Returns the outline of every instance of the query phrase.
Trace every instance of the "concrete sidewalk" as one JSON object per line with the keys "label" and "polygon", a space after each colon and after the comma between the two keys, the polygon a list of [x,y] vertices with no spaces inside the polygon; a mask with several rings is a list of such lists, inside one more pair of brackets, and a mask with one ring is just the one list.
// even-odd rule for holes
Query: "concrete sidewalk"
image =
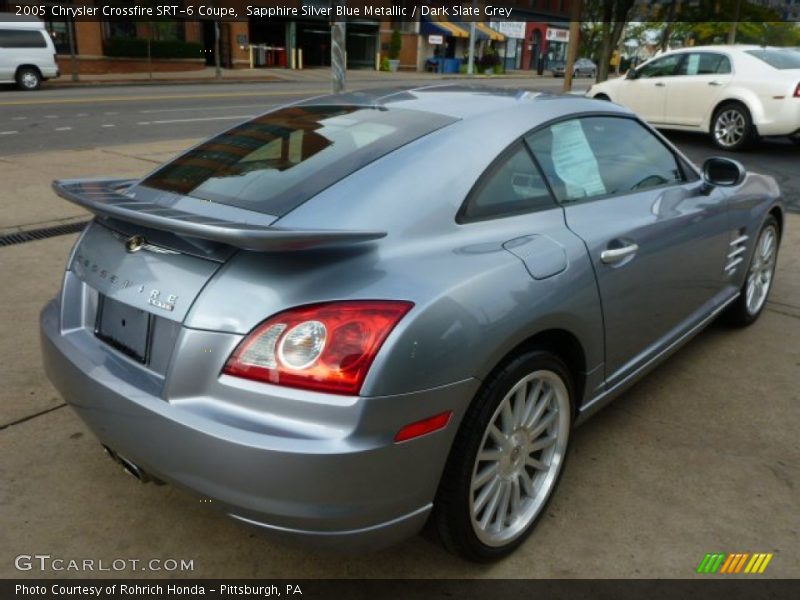
{"label": "concrete sidewalk", "polygon": [[[96,440],[45,379],[39,355],[37,318],[41,306],[56,294],[75,234],[0,248],[0,304],[3,308],[0,331],[0,435],[0,521],[3,525],[0,571],[1,577],[286,577],[515,578],[692,577],[706,552],[771,552],[775,554],[764,577],[800,576],[800,531],[797,520],[800,503],[800,394],[797,382],[800,330],[800,216],[789,214],[773,292],[764,315],[756,325],[736,332],[715,324],[575,434],[573,452],[557,494],[530,540],[508,559],[492,565],[474,565],[457,560],[421,536],[377,554],[344,556],[311,552],[285,547],[215,512],[199,500],[175,488],[138,484],[105,456]],[[10,157],[0,160],[0,227],[8,229],[88,216],[55,196],[48,185],[54,177],[99,176],[140,176],[192,142],[178,141]],[[194,560],[192,572],[141,572],[16,571],[14,556],[40,553],[56,558],[101,560],[170,558]]]}
{"label": "concrete sidewalk", "polygon": [[[212,66],[199,70],[176,72],[153,72],[152,77],[147,73],[131,73],[87,74],[81,75],[78,82],[72,81],[70,72],[64,72],[59,79],[47,81],[44,86],[54,88],[93,86],[163,84],[255,83],[272,82],[294,83],[301,82],[320,82],[329,83],[331,79],[331,71],[329,67],[308,68],[301,70],[293,70],[282,68],[266,68],[223,70],[220,78],[216,78],[216,71]],[[536,79],[542,77],[531,71],[510,71],[506,74],[490,75],[443,74],[411,71],[385,72],[366,69],[349,69],[346,73],[346,80],[351,83],[379,82],[398,83],[423,80],[438,81],[465,80],[476,79],[483,81],[495,79],[524,78]]]}

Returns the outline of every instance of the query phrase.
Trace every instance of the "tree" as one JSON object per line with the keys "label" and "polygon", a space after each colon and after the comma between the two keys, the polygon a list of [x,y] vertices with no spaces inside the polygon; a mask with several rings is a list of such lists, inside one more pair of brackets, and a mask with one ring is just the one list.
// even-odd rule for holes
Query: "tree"
{"label": "tree", "polygon": [[598,67],[597,82],[608,80],[609,66],[613,51],[618,46],[634,4],[636,0],[602,0],[602,35]]}

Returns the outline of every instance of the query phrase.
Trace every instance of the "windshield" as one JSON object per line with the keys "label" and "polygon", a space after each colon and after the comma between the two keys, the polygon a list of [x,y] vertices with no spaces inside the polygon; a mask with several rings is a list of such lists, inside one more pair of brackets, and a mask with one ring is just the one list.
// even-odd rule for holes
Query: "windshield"
{"label": "windshield", "polygon": [[748,50],[747,53],[777,69],[800,69],[800,52],[794,50],[784,49],[760,49],[756,50]]}
{"label": "windshield", "polygon": [[379,107],[325,105],[287,107],[246,122],[196,147],[146,178],[141,185],[281,217],[326,188],[384,155],[418,138],[455,121],[450,117],[427,112]]}

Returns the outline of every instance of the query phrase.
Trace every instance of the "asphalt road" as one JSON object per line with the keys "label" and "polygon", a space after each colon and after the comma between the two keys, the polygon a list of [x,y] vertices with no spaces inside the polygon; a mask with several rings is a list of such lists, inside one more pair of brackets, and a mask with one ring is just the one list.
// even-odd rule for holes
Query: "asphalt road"
{"label": "asphalt road", "polygon": [[[330,92],[330,86],[320,81],[304,82],[267,82],[216,84],[98,86],[41,90],[35,93],[7,89],[0,92],[0,156],[54,150],[80,149],[114,144],[145,142],[208,136],[265,111],[274,106]],[[561,91],[562,79],[503,79],[492,80],[491,85],[545,91]],[[347,85],[350,91],[373,87],[412,86],[460,82],[456,80],[436,80],[429,77],[417,80],[405,78],[397,81],[382,81],[358,82]]]}
{"label": "asphalt road", "polygon": [[[321,81],[304,82],[262,82],[221,84],[97,86],[41,90],[35,94],[7,89],[0,91],[0,156],[34,153],[44,151],[81,149],[119,144],[206,137],[278,105],[329,92],[329,87]],[[777,179],[792,209],[800,213],[800,174],[797,169],[800,148],[783,139],[767,139],[745,152],[727,154],[741,161],[748,169],[771,175]],[[726,154],[713,148],[705,135],[684,133],[666,132],[667,136],[699,165],[709,156]],[[503,78],[479,83],[537,91],[560,92],[563,80],[548,78]],[[459,82],[455,80],[436,81],[429,77],[419,80],[404,78],[398,83],[405,86]],[[347,89],[354,90],[391,85],[388,81],[352,82]],[[577,80],[575,90],[582,91],[589,86],[590,80]]]}

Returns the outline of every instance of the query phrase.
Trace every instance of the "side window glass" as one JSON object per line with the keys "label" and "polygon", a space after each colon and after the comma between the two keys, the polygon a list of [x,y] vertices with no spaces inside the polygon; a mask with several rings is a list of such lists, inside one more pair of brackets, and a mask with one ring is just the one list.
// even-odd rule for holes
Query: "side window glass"
{"label": "side window glass", "polygon": [[676,68],[683,58],[683,54],[675,54],[653,60],[639,69],[637,73],[640,78],[647,78],[667,76],[671,76],[675,74]]}
{"label": "side window glass", "polygon": [[600,196],[624,194],[683,181],[683,175],[674,155],[657,137],[633,119],[612,117],[589,117],[560,122],[527,136],[526,140],[545,174],[559,202],[566,203]]}
{"label": "side window glass", "polygon": [[687,55],[686,59],[679,69],[679,75],[698,75],[723,74],[731,72],[730,61],[726,56],[714,53],[692,53]]}
{"label": "side window glass", "polygon": [[556,205],[543,179],[523,144],[517,143],[486,172],[470,195],[460,215],[460,220],[467,221],[501,217],[555,207]]}

